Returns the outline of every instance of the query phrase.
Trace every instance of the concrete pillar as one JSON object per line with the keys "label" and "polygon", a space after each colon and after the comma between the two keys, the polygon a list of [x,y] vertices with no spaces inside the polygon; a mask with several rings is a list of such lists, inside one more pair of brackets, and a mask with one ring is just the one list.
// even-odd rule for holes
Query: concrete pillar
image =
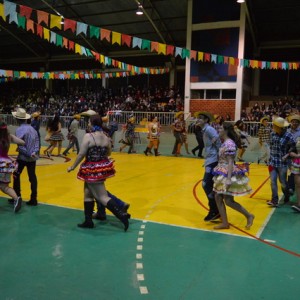
{"label": "concrete pillar", "polygon": [[[237,70],[237,84],[236,93],[235,114],[235,120],[239,120],[240,116],[242,104],[243,88],[243,76],[244,68],[240,66],[239,66]],[[245,41],[245,37],[246,17],[245,4],[241,4],[240,15],[240,22],[239,35],[238,56],[239,58],[243,58],[244,56]]]}
{"label": "concrete pillar", "polygon": [[[190,81],[191,65],[190,58],[186,58],[185,75],[185,83],[184,104],[184,112],[186,116],[190,111],[190,94],[191,96]],[[192,31],[192,18],[193,2],[192,0],[188,0],[187,7],[187,32],[186,45],[186,49],[191,49]]]}

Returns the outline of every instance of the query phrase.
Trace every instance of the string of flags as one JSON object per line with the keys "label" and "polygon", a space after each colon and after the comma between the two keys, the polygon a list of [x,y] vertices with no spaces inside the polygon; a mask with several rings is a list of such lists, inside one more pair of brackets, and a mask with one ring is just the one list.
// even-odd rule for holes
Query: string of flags
{"label": "string of flags", "polygon": [[[113,66],[120,67],[121,62],[116,63],[113,59],[104,56],[94,52],[48,29],[52,29],[56,28],[63,31],[71,30],[76,35],[82,34],[89,38],[94,38],[106,41],[110,43],[131,48],[137,48],[141,50],[147,50],[150,52],[155,52],[161,55],[178,56],[184,59],[188,58],[195,61],[202,62],[208,62],[218,64],[227,64],[239,67],[255,68],[262,69],[295,70],[300,68],[300,62],[284,62],[264,61],[226,56],[198,51],[152,41],[113,31],[66,18],[61,16],[34,9],[30,7],[13,3],[5,0],[0,6],[0,16],[5,22],[7,18],[9,23],[15,22],[20,27],[36,34],[54,44],[72,50],[81,55],[93,56],[102,63],[107,64],[111,63]],[[34,22],[34,13],[37,23]],[[43,23],[46,27],[42,27]],[[143,73],[143,70],[138,71]]]}

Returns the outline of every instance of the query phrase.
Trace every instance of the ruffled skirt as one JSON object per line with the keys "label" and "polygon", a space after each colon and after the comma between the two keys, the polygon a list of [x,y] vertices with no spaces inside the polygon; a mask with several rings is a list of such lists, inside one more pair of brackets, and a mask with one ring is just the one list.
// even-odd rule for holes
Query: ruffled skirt
{"label": "ruffled skirt", "polygon": [[105,181],[106,179],[111,177],[115,175],[115,171],[113,161],[109,159],[105,159],[97,162],[90,162],[86,161],[81,164],[78,174],[77,173],[77,178],[84,181],[88,183],[91,183]]}
{"label": "ruffled skirt", "polygon": [[9,158],[5,158],[1,157],[0,160],[0,182],[5,183],[10,183],[12,173],[16,170],[18,166],[17,162],[12,160]]}
{"label": "ruffled skirt", "polygon": [[213,178],[214,182],[213,190],[217,193],[222,194],[234,196],[242,196],[248,194],[252,192],[252,190],[248,183],[249,183],[249,179],[246,175],[249,170],[249,164],[234,165],[234,166],[231,178],[231,185],[226,189],[225,183],[227,178],[228,168],[228,164],[220,164],[215,167],[213,172],[214,176]]}
{"label": "ruffled skirt", "polygon": [[292,160],[291,167],[291,173],[298,175],[300,174],[300,158],[296,158]]}

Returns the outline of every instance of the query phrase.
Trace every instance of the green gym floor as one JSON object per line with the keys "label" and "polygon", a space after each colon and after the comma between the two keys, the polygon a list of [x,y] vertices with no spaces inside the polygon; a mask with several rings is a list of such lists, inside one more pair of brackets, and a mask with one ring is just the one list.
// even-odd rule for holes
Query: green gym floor
{"label": "green gym floor", "polygon": [[[207,201],[201,186],[203,160],[193,157],[149,156],[114,152],[112,156],[115,160],[116,176],[105,183],[108,190],[130,204],[131,221],[129,230],[125,233],[120,222],[111,214],[105,222],[95,221],[95,229],[80,229],[76,224],[83,221],[83,183],[76,179],[76,171],[67,174],[67,168],[71,163],[60,157],[53,157],[53,161],[43,157],[38,161],[39,205],[31,208],[24,204],[20,212],[15,214],[5,195],[1,197],[0,206],[1,255],[0,260],[0,299],[76,300],[83,299],[157,299],[161,300],[194,299],[281,299],[300,299],[300,214],[294,212],[289,205],[283,205],[276,209],[267,206],[265,202],[271,198],[267,167],[251,163],[250,170],[250,183],[254,193],[235,199],[256,216],[251,230],[245,230],[245,217],[227,208],[231,226],[229,230],[217,231],[213,229],[214,222],[205,223],[203,219],[207,213]],[[24,201],[28,200],[30,192],[26,171],[22,175],[22,194]],[[76,154],[68,156],[73,160]]]}

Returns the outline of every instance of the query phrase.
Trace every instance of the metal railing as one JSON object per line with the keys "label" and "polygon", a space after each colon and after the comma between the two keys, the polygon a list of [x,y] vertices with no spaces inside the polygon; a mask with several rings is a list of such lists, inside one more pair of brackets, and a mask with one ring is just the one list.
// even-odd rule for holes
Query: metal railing
{"label": "metal railing", "polygon": [[[157,116],[159,121],[162,126],[170,127],[174,121],[176,112],[140,112],[118,111],[110,111],[108,117],[109,115],[109,121],[115,120],[118,124],[125,124],[130,117],[133,116],[135,117],[135,124],[138,126],[145,126],[145,122],[147,122],[153,115]],[[256,137],[260,126],[260,122],[244,122],[246,129],[245,131],[252,137]],[[17,120],[10,114],[0,114],[0,118],[9,125],[17,126],[18,124]],[[188,133],[192,133],[192,125],[195,121],[195,119],[191,118],[189,113],[185,116]],[[61,116],[60,119],[63,128],[67,128],[73,118],[72,116]],[[41,127],[46,127],[47,124],[50,118],[53,118],[53,116],[49,116],[41,115]],[[86,118],[82,118],[79,123],[80,129],[86,129],[88,119]]]}

